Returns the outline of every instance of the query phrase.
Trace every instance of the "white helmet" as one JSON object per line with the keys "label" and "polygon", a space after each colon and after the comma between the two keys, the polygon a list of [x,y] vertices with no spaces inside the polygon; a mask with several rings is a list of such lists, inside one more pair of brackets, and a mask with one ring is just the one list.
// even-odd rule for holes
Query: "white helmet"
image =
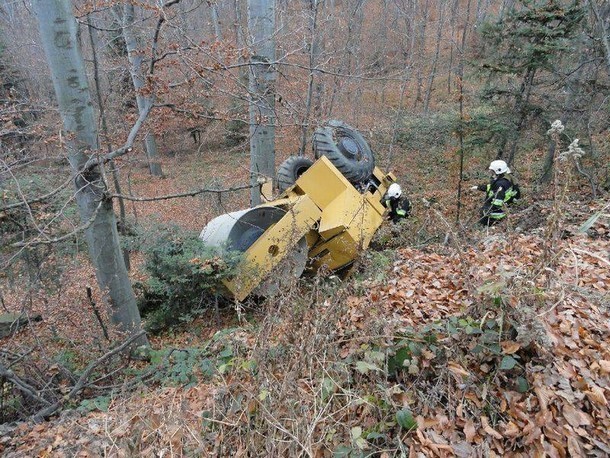
{"label": "white helmet", "polygon": [[505,161],[501,160],[495,160],[490,163],[489,170],[493,171],[496,175],[499,175],[511,172],[508,166]]}
{"label": "white helmet", "polygon": [[392,183],[389,187],[387,193],[388,197],[393,198],[397,198],[401,196],[402,192],[400,185],[397,183]]}

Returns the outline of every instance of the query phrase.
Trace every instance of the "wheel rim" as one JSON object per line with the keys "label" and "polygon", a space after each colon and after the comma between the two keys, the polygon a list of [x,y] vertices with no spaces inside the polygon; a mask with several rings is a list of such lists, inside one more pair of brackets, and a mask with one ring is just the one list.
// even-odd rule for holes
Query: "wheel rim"
{"label": "wheel rim", "polygon": [[295,173],[297,179],[304,173],[308,170],[310,166],[302,166],[296,169]]}
{"label": "wheel rim", "polygon": [[342,137],[337,144],[338,148],[345,157],[359,161],[362,159],[361,152],[356,142],[352,139],[348,137]]}

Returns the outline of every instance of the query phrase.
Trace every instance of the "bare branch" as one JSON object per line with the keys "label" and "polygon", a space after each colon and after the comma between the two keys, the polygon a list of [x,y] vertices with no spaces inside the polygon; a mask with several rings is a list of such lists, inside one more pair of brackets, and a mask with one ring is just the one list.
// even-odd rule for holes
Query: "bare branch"
{"label": "bare branch", "polygon": [[161,6],[160,11],[160,16],[156,26],[153,40],[151,48],[151,61],[149,69],[149,74],[153,76],[154,70],[154,66],[158,59],[156,57],[157,48],[160,31],[162,25],[166,19],[165,13],[163,9],[174,5],[180,2],[180,0],[171,0]]}
{"label": "bare branch", "polygon": [[39,240],[35,239],[31,241],[25,242],[18,242],[11,245],[14,247],[21,248],[29,246],[47,245],[60,242],[68,239],[81,232],[85,230],[92,225],[94,221],[102,204],[101,200],[98,205],[87,222],[83,225],[79,226],[69,233],[59,237],[50,239],[43,240]]}
{"label": "bare branch", "polygon": [[238,191],[252,188],[252,185],[243,185],[234,187],[221,189],[217,188],[204,188],[192,191],[189,191],[182,193],[166,195],[154,197],[137,197],[129,195],[117,194],[111,194],[110,197],[115,198],[122,198],[126,200],[142,202],[165,200],[174,199],[172,198],[191,197],[205,193],[214,193],[219,194]]}
{"label": "bare branch", "polygon": [[43,398],[38,395],[35,388],[30,385],[24,381],[11,370],[6,367],[0,362],[0,377],[2,377],[9,381],[22,392],[31,398],[43,404],[50,405],[50,402]]}
{"label": "bare branch", "polygon": [[147,117],[153,107],[153,103],[149,103],[140,114],[139,117],[133,126],[124,145],[121,147],[109,153],[97,157],[93,156],[89,159],[83,168],[84,172],[98,165],[106,163],[115,158],[125,155],[131,151],[136,137],[139,131]]}
{"label": "bare branch", "polygon": [[52,191],[44,195],[35,198],[22,200],[18,202],[1,207],[0,208],[0,212],[19,207],[24,206],[29,206],[29,205],[43,201],[57,194],[72,182],[72,177],[64,182],[58,187]]}
{"label": "bare branch", "polygon": [[127,340],[117,347],[111,350],[96,360],[89,364],[69,393],[61,398],[62,399],[43,409],[33,416],[34,421],[40,421],[56,412],[63,404],[71,399],[79,393],[86,386],[90,376],[94,369],[114,355],[121,352],[141,336],[145,334],[145,330],[142,330],[130,336]]}

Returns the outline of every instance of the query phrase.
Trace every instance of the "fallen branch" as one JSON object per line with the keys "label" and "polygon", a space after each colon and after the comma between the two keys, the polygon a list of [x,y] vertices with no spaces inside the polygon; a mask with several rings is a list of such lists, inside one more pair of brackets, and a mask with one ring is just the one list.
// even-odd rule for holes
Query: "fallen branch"
{"label": "fallen branch", "polygon": [[68,394],[64,396],[58,401],[41,410],[32,417],[33,421],[40,422],[47,418],[56,412],[63,404],[76,396],[82,389],[86,387],[90,376],[94,369],[111,357],[121,352],[140,337],[146,333],[142,330],[132,335],[124,342],[120,345],[89,364]]}
{"label": "fallen branch", "polygon": [[50,402],[38,395],[36,389],[23,380],[12,371],[0,363],[0,377],[1,377],[11,382],[18,389],[29,397],[40,403],[45,404],[49,407]]}

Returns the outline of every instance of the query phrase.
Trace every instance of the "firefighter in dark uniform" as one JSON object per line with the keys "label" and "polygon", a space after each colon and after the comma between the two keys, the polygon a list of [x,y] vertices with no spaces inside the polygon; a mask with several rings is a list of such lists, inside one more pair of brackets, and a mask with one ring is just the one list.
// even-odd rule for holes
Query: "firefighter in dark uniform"
{"label": "firefighter in dark uniform", "polygon": [[395,224],[409,216],[411,209],[411,203],[406,197],[402,197],[402,190],[399,184],[393,182],[389,187],[382,203],[390,210],[388,215],[390,220]]}
{"label": "firefighter in dark uniform", "polygon": [[514,178],[510,175],[511,171],[505,161],[501,160],[495,160],[490,163],[489,169],[492,173],[491,181],[487,184],[472,187],[471,189],[485,192],[485,200],[481,210],[481,218],[478,222],[483,225],[490,226],[506,218],[506,207],[521,197],[520,189]]}

